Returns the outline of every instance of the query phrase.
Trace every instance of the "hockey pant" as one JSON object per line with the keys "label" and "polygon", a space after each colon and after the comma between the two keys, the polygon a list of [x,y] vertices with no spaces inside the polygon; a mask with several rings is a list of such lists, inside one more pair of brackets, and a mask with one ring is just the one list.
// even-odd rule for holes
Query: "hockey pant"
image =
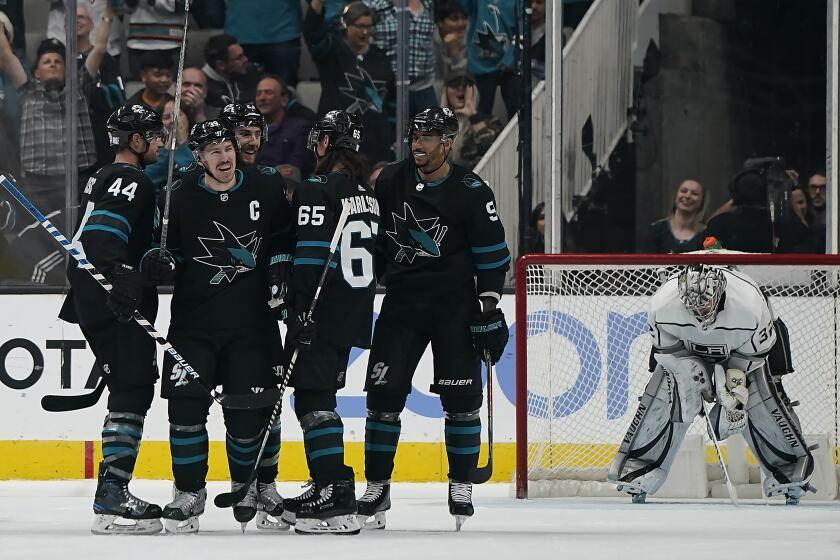
{"label": "hockey pant", "polygon": [[707,366],[699,359],[694,357],[678,358],[656,355],[660,362],[670,357],[667,368],[660,363],[656,366],[640,400],[639,405],[608,473],[608,480],[617,484],[617,488],[632,494],[655,493],[665,481],[681,444],[695,416],[701,412],[704,395],[710,399],[712,393],[711,382]]}

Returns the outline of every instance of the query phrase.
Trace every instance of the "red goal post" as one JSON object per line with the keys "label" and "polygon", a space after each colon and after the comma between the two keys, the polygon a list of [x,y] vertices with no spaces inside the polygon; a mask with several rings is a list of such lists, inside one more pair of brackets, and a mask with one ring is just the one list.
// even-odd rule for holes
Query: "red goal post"
{"label": "red goal post", "polygon": [[[664,277],[680,266],[699,263],[734,266],[757,281],[767,295],[776,314],[784,320],[791,334],[792,359],[796,372],[783,378],[790,399],[803,403],[796,410],[801,419],[803,434],[827,435],[837,462],[839,387],[838,374],[838,350],[840,343],[840,255],[782,255],[725,253],[696,253],[675,255],[623,254],[530,254],[518,259],[515,279],[516,307],[515,328],[516,372],[516,497],[527,498],[529,481],[573,481],[577,485],[606,481],[607,468],[636,408],[635,404],[649,375],[647,365],[650,346],[646,328],[647,301]],[[689,431],[706,437],[698,419]]]}

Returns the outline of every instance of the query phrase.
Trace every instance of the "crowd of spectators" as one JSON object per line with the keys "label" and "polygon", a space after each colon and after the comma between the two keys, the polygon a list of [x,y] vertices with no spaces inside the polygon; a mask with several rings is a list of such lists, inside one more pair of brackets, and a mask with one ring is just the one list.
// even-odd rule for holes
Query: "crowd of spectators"
{"label": "crowd of spectators", "polygon": [[[146,170],[158,187],[165,186],[170,159],[181,165],[193,161],[185,140],[191,125],[216,117],[227,103],[254,102],[268,122],[268,138],[257,157],[257,163],[278,168],[288,179],[299,182],[313,171],[315,161],[305,146],[312,121],[332,109],[359,112],[366,131],[362,152],[377,171],[393,159],[404,134],[396,129],[396,91],[398,8],[392,0],[192,0],[189,40],[197,27],[204,28],[202,45],[188,47],[182,81],[179,126],[174,130],[174,98],[185,17],[183,0],[77,0],[75,40],[79,57],[74,66],[66,60],[66,2],[62,0],[26,0],[43,4],[46,20],[24,22],[24,0],[3,0],[0,7],[0,168],[13,174],[36,205],[68,231],[73,226],[60,221],[68,206],[66,156],[71,141],[76,151],[77,190],[79,194],[94,171],[113,160],[105,127],[107,116],[124,103],[140,103],[160,113],[176,141],[174,150],[164,149],[158,162]],[[408,0],[406,55],[409,115],[432,106],[449,106],[459,115],[460,135],[452,156],[463,166],[475,166],[518,107],[514,60],[515,0]],[[36,262],[24,264],[22,281],[63,284],[63,258],[28,220],[20,219],[14,230],[2,220],[4,242],[19,245],[13,252],[29,254]],[[307,79],[317,72],[318,101],[307,107],[296,91],[301,79],[301,60],[312,60]],[[30,61],[26,56],[26,31],[39,32],[42,39]],[[65,115],[71,95],[76,99],[75,138],[67,128]],[[66,68],[76,73],[79,87],[65,89]],[[505,108],[501,115],[492,115],[497,89]],[[544,14],[543,0],[537,0],[535,11]]]}
{"label": "crowd of spectators", "polygon": [[[190,125],[217,117],[228,103],[253,101],[268,122],[268,138],[255,158],[258,163],[277,168],[289,181],[300,182],[314,169],[314,156],[305,148],[311,122],[331,109],[343,109],[359,113],[366,132],[361,151],[373,165],[372,186],[380,169],[393,158],[404,134],[396,129],[397,7],[392,0],[193,0],[189,37],[200,26],[205,40],[188,48],[187,65],[182,74],[181,105],[178,130],[174,130],[174,104],[178,62],[184,29],[183,0],[77,0],[75,36],[79,58],[71,68],[79,87],[66,91],[65,0],[26,0],[49,5],[46,21],[26,21],[30,32],[41,30],[43,39],[27,60],[23,0],[2,0],[0,10],[0,169],[13,173],[35,203],[66,230],[73,226],[60,221],[68,205],[66,155],[71,142],[76,155],[77,192],[81,192],[92,172],[113,159],[104,125],[110,112],[127,102],[143,104],[162,114],[176,141],[174,150],[163,149],[159,162],[146,170],[158,187],[165,186],[170,158],[177,164],[191,163],[193,156],[185,144]],[[474,168],[518,108],[519,87],[515,65],[516,0],[408,0],[406,55],[409,115],[431,106],[449,106],[459,118],[459,133],[452,152],[454,162]],[[769,211],[764,195],[749,196],[757,178],[748,172],[734,182],[742,187],[733,200],[709,216],[703,184],[687,179],[678,186],[670,213],[654,224],[640,246],[650,252],[680,252],[699,248],[705,235],[716,234],[731,250],[820,251],[825,219],[825,173],[814,173],[807,182],[788,187],[781,212],[767,240],[745,240],[741,224],[765,219]],[[33,260],[23,264],[21,281],[63,283],[62,257],[27,220],[9,220],[4,206],[0,208],[1,243],[24,244],[14,252]],[[545,0],[532,0],[532,66],[537,80],[545,74]],[[584,15],[590,0],[563,0],[571,26]],[[71,138],[65,115],[73,97],[76,136]],[[0,244],[0,276],[8,278],[8,251]],[[301,61],[310,61],[304,77]]]}
{"label": "crowd of spectators", "polygon": [[729,185],[730,199],[709,215],[704,186],[695,180],[686,179],[678,186],[671,209],[666,217],[651,224],[639,246],[641,253],[678,253],[702,250],[706,238],[713,237],[722,249],[754,253],[825,253],[825,191],[827,183],[825,171],[816,170],[804,185],[797,170],[784,167],[781,158],[764,158],[757,160],[748,160],[742,169],[733,176]]}

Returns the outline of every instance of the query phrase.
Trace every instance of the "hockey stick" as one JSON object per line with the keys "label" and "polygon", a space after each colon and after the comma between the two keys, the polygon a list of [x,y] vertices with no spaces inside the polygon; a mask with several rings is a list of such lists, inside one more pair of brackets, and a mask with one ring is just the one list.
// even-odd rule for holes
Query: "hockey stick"
{"label": "hockey stick", "polygon": [[88,408],[97,404],[104,391],[106,384],[103,376],[93,391],[85,394],[75,395],[47,395],[41,398],[41,406],[45,411],[54,412],[64,412]]}
{"label": "hockey stick", "polygon": [[184,64],[190,13],[190,0],[185,0],[185,8],[183,34],[176,81],[173,122],[169,140],[169,158],[167,172],[167,180],[165,192],[165,202],[161,225],[160,251],[165,253],[168,233],[170,202],[173,183],[173,178],[175,158],[176,140],[178,132]]}
{"label": "hockey stick", "polygon": [[488,410],[487,414],[488,444],[488,457],[486,466],[474,468],[470,474],[470,481],[477,484],[481,484],[486,482],[491,478],[493,471],[493,395],[492,391],[493,387],[493,365],[490,358],[489,352],[485,351],[483,360],[487,371],[487,402]]}
{"label": "hockey stick", "polygon": [[[226,508],[231,507],[243,500],[258,473],[260,462],[266,446],[271,427],[279,417],[282,409],[282,396],[287,386],[295,366],[299,350],[296,347],[279,385],[280,397],[275,404],[266,426],[260,447],[255,459],[254,464],[247,480],[237,491],[219,494],[214,499],[215,505],[220,508]],[[337,247],[347,219],[350,212],[350,205],[344,202],[329,248],[329,253],[320,276],[316,289],[305,318],[305,322],[309,322],[313,316],[320,293],[324,285],[332,262],[337,251]]]}
{"label": "hockey stick", "polygon": [[[142,316],[138,311],[134,311],[132,318],[182,367],[184,371],[190,375],[191,381],[196,383],[203,389],[217,402],[224,407],[229,408],[249,409],[266,408],[273,405],[279,397],[277,391],[266,391],[257,394],[237,395],[227,395],[218,393],[202,381],[198,374],[166,339],[163,335],[156,331],[153,325]],[[17,187],[13,182],[4,175],[0,174],[0,182],[13,197],[17,199],[38,222],[52,235],[54,239],[78,261],[80,267],[84,269],[108,292],[112,291],[112,286],[108,281],[86,258],[29,200]],[[101,396],[101,390],[98,386],[91,394],[76,396],[86,402],[90,400],[98,390]],[[73,399],[68,395],[67,399]]]}
{"label": "hockey stick", "polygon": [[714,445],[719,463],[722,468],[724,475],[728,492],[733,505],[739,506],[737,492],[732,482],[721,451],[719,442],[715,434],[710,418],[709,418],[705,400],[702,400],[702,413],[705,419],[710,438]]}

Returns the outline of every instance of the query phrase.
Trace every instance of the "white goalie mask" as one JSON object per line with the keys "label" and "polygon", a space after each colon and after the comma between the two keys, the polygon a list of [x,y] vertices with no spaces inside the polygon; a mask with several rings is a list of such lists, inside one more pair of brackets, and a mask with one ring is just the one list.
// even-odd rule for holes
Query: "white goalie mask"
{"label": "white goalie mask", "polygon": [[681,270],[678,277],[678,291],[680,300],[685,306],[701,323],[704,327],[708,327],[715,321],[726,286],[726,279],[722,269],[701,264],[688,266]]}

